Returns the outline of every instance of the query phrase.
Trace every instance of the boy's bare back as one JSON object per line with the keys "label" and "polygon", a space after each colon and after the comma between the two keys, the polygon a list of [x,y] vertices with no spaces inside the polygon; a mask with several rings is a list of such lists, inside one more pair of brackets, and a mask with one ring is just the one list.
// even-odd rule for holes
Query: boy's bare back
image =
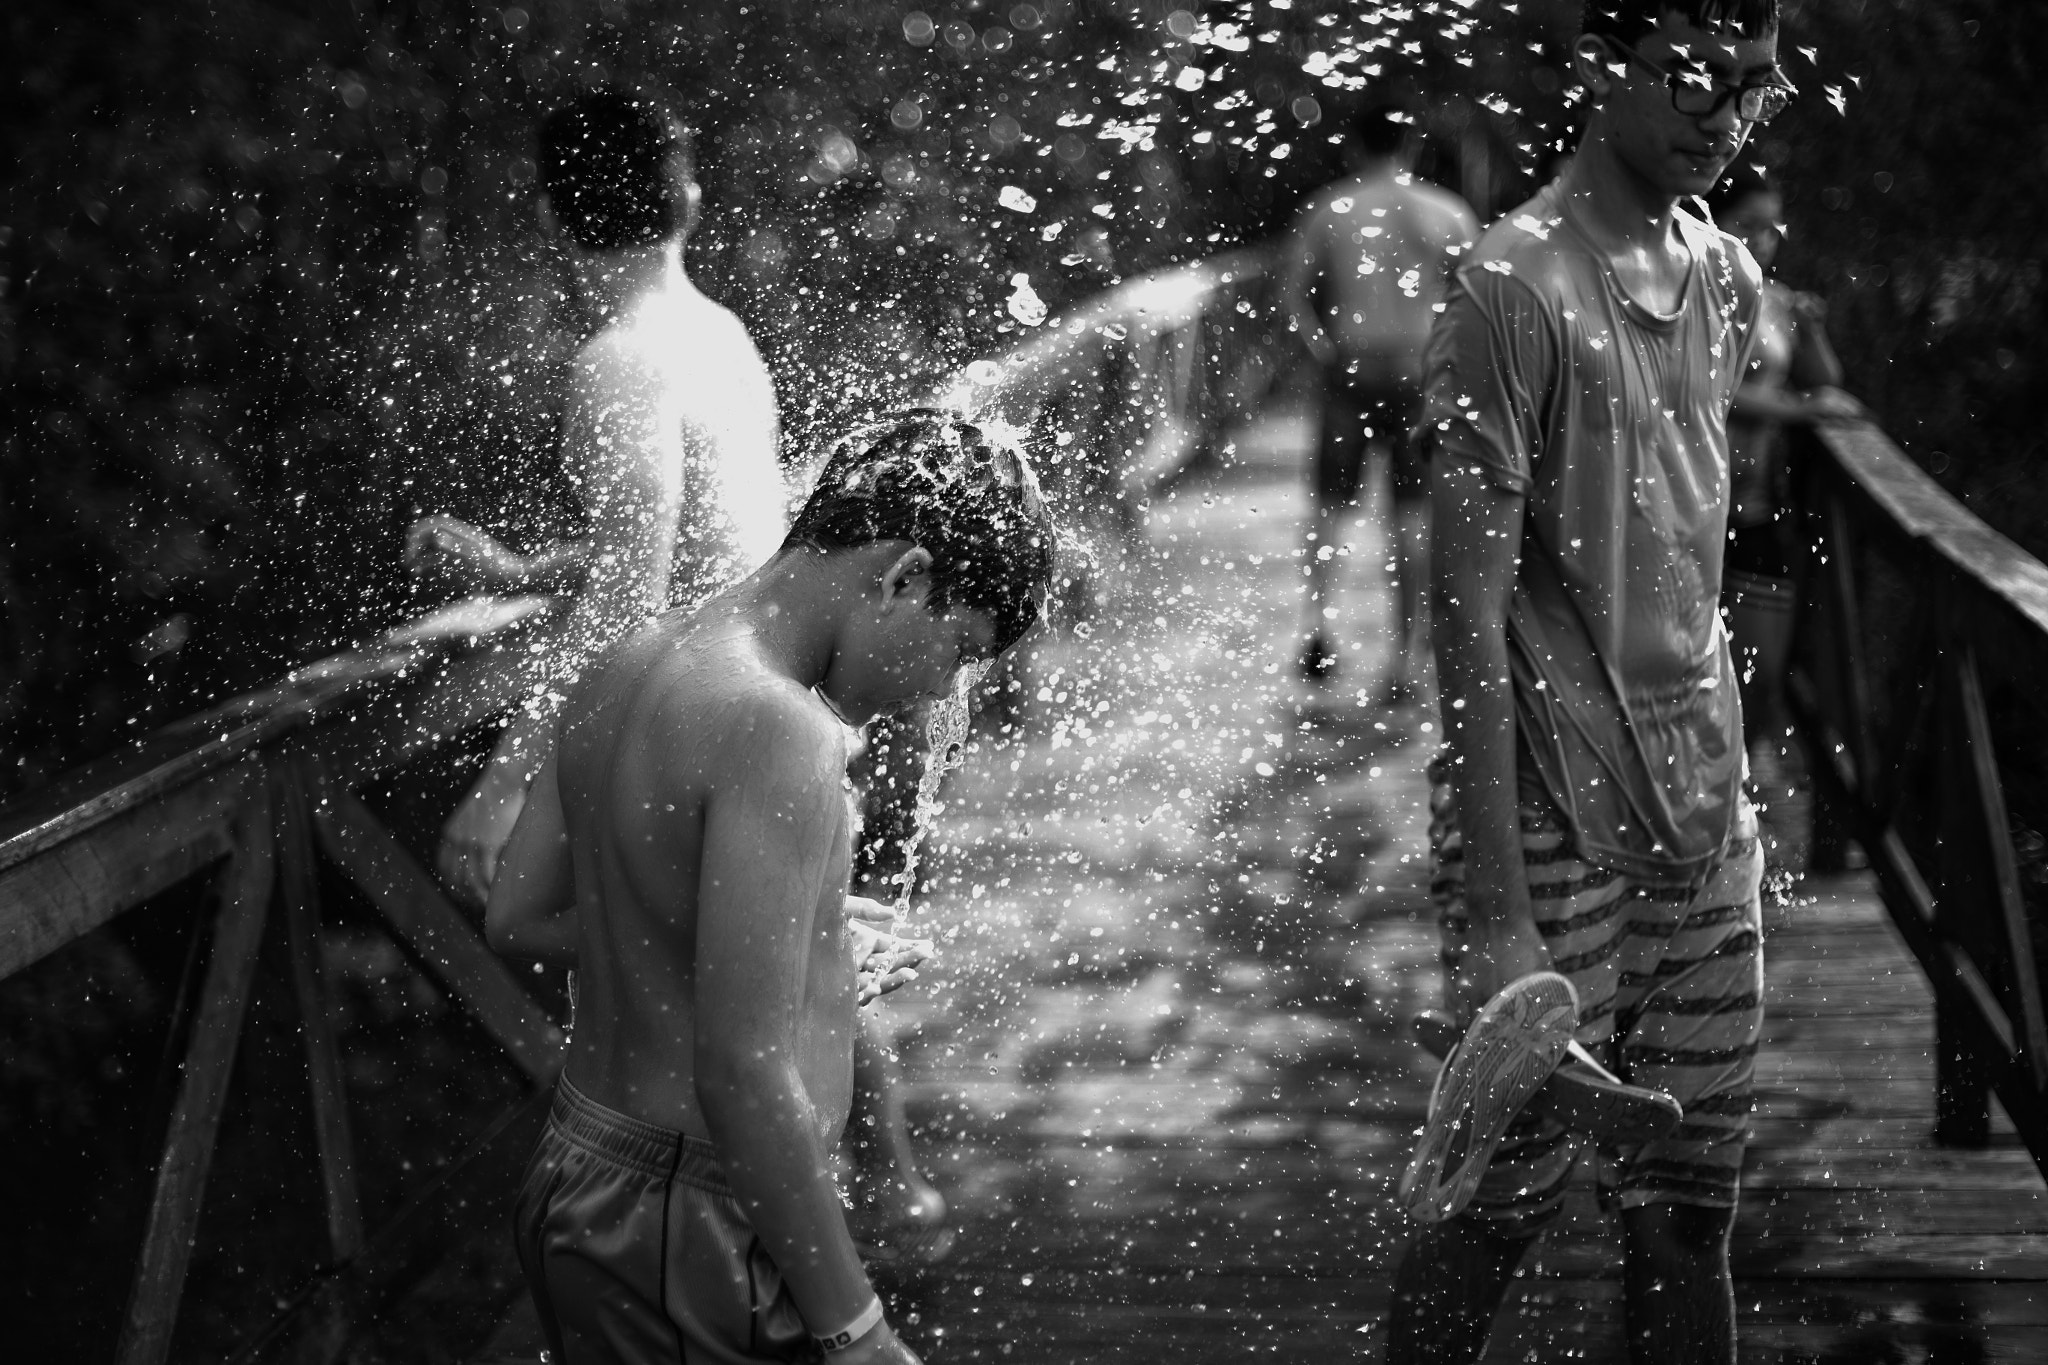
{"label": "boy's bare back", "polygon": [[820,1143],[836,1139],[850,1104],[856,977],[844,944],[844,892],[850,873],[852,814],[845,785],[845,730],[810,693],[763,661],[751,630],[722,609],[723,596],[695,613],[667,613],[623,640],[594,666],[561,720],[558,783],[578,891],[580,1016],[568,1065],[579,1086],[600,1104],[695,1137],[711,1137],[698,1099],[697,1046],[701,1020],[757,1029],[754,1045],[792,1060],[811,1104]]}
{"label": "boy's bare back", "polygon": [[1379,173],[1347,180],[1322,192],[1307,225],[1308,249],[1315,254],[1323,273],[1322,318],[1345,360],[1375,359],[1386,356],[1414,357],[1417,365],[1443,295],[1446,261],[1477,236],[1477,222],[1462,200],[1410,176]]}

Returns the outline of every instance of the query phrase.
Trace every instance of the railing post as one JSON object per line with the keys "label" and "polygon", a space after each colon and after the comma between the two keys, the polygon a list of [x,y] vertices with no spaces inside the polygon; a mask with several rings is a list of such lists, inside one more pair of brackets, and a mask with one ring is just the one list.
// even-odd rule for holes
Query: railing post
{"label": "railing post", "polygon": [[364,1235],[358,1196],[347,1100],[320,943],[320,909],[311,822],[307,809],[304,777],[298,766],[284,761],[271,774],[277,808],[279,877],[282,907],[286,923],[291,972],[307,1066],[313,1123],[325,1195],[330,1247],[334,1263],[345,1262],[362,1248]]}
{"label": "railing post", "polygon": [[[1983,832],[1977,828],[1982,818],[1973,768],[1973,737],[1966,716],[1969,664],[1966,640],[1951,622],[1939,630],[1936,783],[1940,816],[1934,932],[1945,942],[1971,945],[1971,911],[1985,893]],[[1976,1054],[1964,1017],[1966,1006],[1949,991],[1937,989],[1936,994],[1936,1140],[1943,1145],[1971,1148],[1987,1146],[1990,1135],[1990,1076]]]}
{"label": "railing post", "polygon": [[1949,991],[1935,991],[1936,1056],[1936,1111],[1935,1140],[1943,1147],[1982,1148],[1990,1144],[1990,1078],[1984,1065],[1974,1055],[1954,1002],[1949,999]]}
{"label": "railing post", "polygon": [[257,769],[243,788],[233,851],[220,876],[220,899],[213,945],[154,1190],[116,1357],[118,1365],[159,1365],[167,1358],[196,1234],[198,1220],[254,973],[274,880],[274,836],[269,788]]}

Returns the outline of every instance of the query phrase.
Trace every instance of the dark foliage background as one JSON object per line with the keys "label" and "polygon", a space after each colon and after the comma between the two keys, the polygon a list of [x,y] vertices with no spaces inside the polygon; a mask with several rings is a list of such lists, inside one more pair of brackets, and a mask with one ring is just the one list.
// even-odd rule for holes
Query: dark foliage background
{"label": "dark foliage background", "polygon": [[[690,251],[693,272],[753,328],[778,375],[792,455],[847,413],[903,396],[1004,337],[1009,278],[1022,269],[1054,311],[1126,274],[1269,233],[1337,164],[1329,136],[1365,93],[1396,83],[1432,97],[1430,172],[1499,210],[1527,191],[1534,152],[1567,121],[1558,60],[1577,14],[1573,1],[1200,6],[1201,34],[1172,0],[1051,0],[1045,4],[684,5],[643,0],[335,0],[319,5],[181,0],[145,7],[89,0],[10,6],[0,107],[0,377],[9,395],[0,454],[0,799],[161,721],[385,622],[405,603],[397,536],[416,511],[446,507],[526,540],[573,524],[574,506],[553,478],[553,379],[579,325],[532,219],[532,123],[565,84],[651,74],[676,88],[701,127],[709,214]],[[1968,0],[1798,0],[1787,7],[1786,65],[1808,98],[1756,146],[1788,184],[1787,279],[1826,294],[1853,385],[1916,456],[2002,530],[2048,549],[2033,460],[2041,442],[2041,237],[2048,171],[2036,147],[2048,26],[2037,7]],[[997,204],[1006,184],[1039,201],[1022,215]]]}
{"label": "dark foliage background", "polygon": [[[1372,76],[1453,96],[1432,118],[1435,172],[1455,179],[1458,150],[1489,146],[1501,185],[1529,129],[1479,108],[1463,90],[1555,107],[1558,81],[1522,60],[1545,26],[1522,14],[1476,34],[1462,4],[1367,12],[1336,4],[1208,6],[1202,17],[1244,29],[1191,44],[1192,16],[1158,0],[1037,4],[686,4],[591,0],[336,0],[316,6],[176,0],[145,9],[91,0],[10,7],[6,28],[0,361],[9,391],[0,538],[0,798],[145,729],[388,620],[404,602],[397,538],[417,510],[451,509],[526,539],[574,520],[553,477],[553,379],[578,330],[559,267],[532,222],[531,128],[566,84],[651,74],[675,88],[699,125],[709,213],[689,252],[699,282],[745,317],[777,372],[791,453],[803,453],[819,426],[905,394],[1006,337],[1009,279],[1022,269],[1053,310],[1133,272],[1268,232],[1337,162],[1328,138]],[[1022,215],[997,203],[1012,183],[1038,202]],[[1303,63],[1368,41],[1346,64]]]}

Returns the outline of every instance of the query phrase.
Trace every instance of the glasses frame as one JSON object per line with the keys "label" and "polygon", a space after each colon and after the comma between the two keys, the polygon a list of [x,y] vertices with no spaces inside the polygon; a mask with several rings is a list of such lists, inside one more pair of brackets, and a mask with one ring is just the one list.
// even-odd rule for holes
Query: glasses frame
{"label": "glasses frame", "polygon": [[[1709,119],[1717,115],[1731,98],[1735,100],[1738,118],[1748,124],[1764,125],[1783,114],[1798,97],[1798,89],[1782,77],[1753,84],[1729,84],[1709,79],[1709,90],[1716,93],[1705,110],[1689,110],[1678,104],[1682,93],[1699,98],[1707,93],[1681,75],[1645,57],[1628,44],[1609,36],[1606,41],[1630,59],[1663,78],[1669,91],[1674,111],[1688,118]],[[1783,95],[1783,103],[1766,113],[1765,98],[1773,92]]]}

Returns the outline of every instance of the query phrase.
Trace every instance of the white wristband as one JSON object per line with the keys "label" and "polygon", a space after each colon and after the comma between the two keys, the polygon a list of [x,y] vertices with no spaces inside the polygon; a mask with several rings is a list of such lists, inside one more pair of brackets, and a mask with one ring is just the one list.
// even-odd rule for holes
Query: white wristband
{"label": "white wristband", "polygon": [[827,1354],[842,1351],[850,1347],[881,1323],[884,1315],[883,1307],[879,1297],[873,1297],[863,1311],[844,1327],[833,1333],[815,1335],[814,1340],[819,1349]]}

